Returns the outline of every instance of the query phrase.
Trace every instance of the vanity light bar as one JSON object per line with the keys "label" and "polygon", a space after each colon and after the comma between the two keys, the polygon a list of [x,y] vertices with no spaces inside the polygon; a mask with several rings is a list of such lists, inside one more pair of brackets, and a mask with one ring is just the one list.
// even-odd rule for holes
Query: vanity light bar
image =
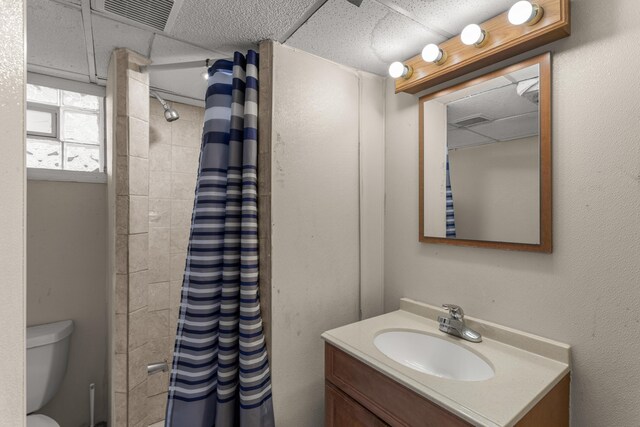
{"label": "vanity light bar", "polygon": [[432,43],[425,46],[422,51],[421,56],[424,61],[433,63],[439,65],[443,64],[446,60],[447,56],[446,52],[437,45]]}
{"label": "vanity light bar", "polygon": [[508,17],[509,22],[513,25],[524,25],[522,24],[532,25],[536,24],[542,17],[544,13],[544,9],[538,5],[525,0],[521,0],[514,4],[509,10]]}
{"label": "vanity light bar", "polygon": [[[535,24],[540,21],[544,13],[544,9],[539,5],[526,0],[522,0],[515,3],[510,9],[508,13],[508,19],[511,24],[516,26],[525,24],[530,26]],[[489,37],[489,33],[476,24],[468,24],[462,31],[460,36],[462,43],[468,46],[483,47],[487,42]],[[422,58],[424,61],[440,65],[446,61],[447,55],[445,51],[435,44],[427,44],[422,51]],[[408,66],[400,62],[393,62],[389,68],[389,75],[393,78],[401,78],[410,79],[413,70]]]}
{"label": "vanity light bar", "polygon": [[481,47],[485,45],[488,39],[488,33],[484,30],[477,24],[469,24],[463,29],[460,37],[463,44],[470,46]]}
{"label": "vanity light bar", "polygon": [[393,78],[398,78],[402,77],[406,79],[410,78],[414,70],[409,66],[406,65],[401,62],[393,62],[389,68],[389,75]]}

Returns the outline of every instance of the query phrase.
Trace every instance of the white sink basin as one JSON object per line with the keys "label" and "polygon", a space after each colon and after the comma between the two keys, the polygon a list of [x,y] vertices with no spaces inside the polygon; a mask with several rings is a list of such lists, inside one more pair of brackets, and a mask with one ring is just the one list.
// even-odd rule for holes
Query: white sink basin
{"label": "white sink basin", "polygon": [[389,331],[377,335],[374,340],[374,344],[380,351],[393,360],[417,371],[443,378],[464,381],[482,381],[494,377],[494,370],[488,363],[471,351],[461,346],[441,338],[421,333],[405,331]]}

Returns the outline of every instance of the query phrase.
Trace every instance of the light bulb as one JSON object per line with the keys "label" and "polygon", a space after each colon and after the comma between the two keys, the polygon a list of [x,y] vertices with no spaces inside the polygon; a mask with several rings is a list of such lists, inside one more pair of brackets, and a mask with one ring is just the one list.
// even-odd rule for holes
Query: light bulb
{"label": "light bulb", "polygon": [[475,24],[471,24],[466,26],[463,30],[461,34],[461,38],[462,42],[466,45],[471,46],[481,47],[485,43],[487,39],[487,35],[486,31],[482,29],[479,25]]}
{"label": "light bulb", "polygon": [[393,62],[389,68],[389,75],[393,78],[401,78],[399,77],[409,78],[412,73],[412,69],[401,62]]}
{"label": "light bulb", "polygon": [[446,54],[438,45],[434,44],[427,44],[422,51],[422,57],[424,61],[439,64],[443,63],[446,59]]}
{"label": "light bulb", "polygon": [[533,25],[539,21],[543,14],[543,10],[541,7],[526,0],[522,0],[515,3],[510,9],[508,13],[508,19],[511,24],[516,25],[520,25],[524,24]]}
{"label": "light bulb", "polygon": [[201,75],[202,76],[204,80],[208,80],[209,76],[208,70],[206,70],[202,72]]}

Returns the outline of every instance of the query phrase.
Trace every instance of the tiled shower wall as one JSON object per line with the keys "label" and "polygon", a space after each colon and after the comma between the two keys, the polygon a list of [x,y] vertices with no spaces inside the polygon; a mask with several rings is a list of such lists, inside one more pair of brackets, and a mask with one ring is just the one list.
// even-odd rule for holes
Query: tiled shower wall
{"label": "tiled shower wall", "polygon": [[[170,123],[165,120],[161,104],[155,99],[151,99],[149,123],[149,208],[148,212],[149,236],[148,309],[148,342],[150,363],[167,360],[170,365],[178,317],[182,277],[185,264],[200,149],[204,109],[179,103],[170,103],[180,113],[180,119]],[[168,384],[168,373],[156,373],[147,379],[147,422],[153,423],[164,419]]]}
{"label": "tiled shower wall", "polygon": [[165,121],[161,104],[154,99],[150,100],[148,76],[139,67],[148,63],[146,58],[125,49],[118,49],[112,54],[107,85],[107,163],[110,213],[109,217],[110,261],[113,289],[110,305],[111,339],[111,374],[112,424],[125,427],[145,427],[164,419],[169,376],[165,373],[147,374],[147,364],[166,361],[170,366],[179,309],[181,281],[185,263],[199,155],[204,109],[177,103],[172,105],[180,112],[180,119],[172,124]]}
{"label": "tiled shower wall", "polygon": [[148,231],[148,165],[149,133],[148,74],[141,72],[140,66],[148,64],[148,59],[125,49],[118,49],[112,54],[107,85],[107,160],[109,204],[111,211],[109,217],[109,237],[114,257],[110,262],[113,291],[110,303],[111,307],[112,337],[110,344],[111,382],[113,404],[112,422],[119,426],[142,427],[146,426],[147,382],[147,362],[148,342],[147,335]]}

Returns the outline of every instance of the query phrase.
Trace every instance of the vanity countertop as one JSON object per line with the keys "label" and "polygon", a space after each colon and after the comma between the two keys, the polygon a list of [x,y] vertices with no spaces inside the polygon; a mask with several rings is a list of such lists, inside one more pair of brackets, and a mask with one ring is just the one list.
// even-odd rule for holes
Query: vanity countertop
{"label": "vanity countertop", "polygon": [[[472,343],[438,331],[437,316],[445,313],[441,308],[402,298],[399,310],[328,331],[322,335],[324,340],[422,396],[477,426],[502,427],[513,426],[549,392],[570,370],[570,346],[530,334],[467,316],[465,320],[467,325],[482,334],[483,342]],[[480,355],[491,364],[495,372],[494,377],[483,381],[461,381],[446,379],[422,373],[407,367],[385,356],[374,344],[374,339],[379,333],[394,330],[414,331],[434,335],[458,344]]]}

